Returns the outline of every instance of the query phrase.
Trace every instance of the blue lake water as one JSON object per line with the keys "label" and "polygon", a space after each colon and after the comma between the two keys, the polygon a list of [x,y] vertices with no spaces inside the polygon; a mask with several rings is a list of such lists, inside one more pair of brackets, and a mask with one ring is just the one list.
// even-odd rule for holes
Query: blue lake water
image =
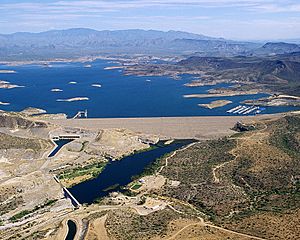
{"label": "blue lake water", "polygon": [[[175,80],[168,77],[149,77],[125,76],[119,69],[109,70],[104,70],[105,67],[116,65],[102,59],[91,63],[92,68],[85,68],[83,63],[55,63],[50,67],[43,67],[38,65],[8,66],[0,65],[0,69],[11,69],[18,72],[14,74],[0,74],[0,80],[4,80],[16,84],[25,86],[24,88],[6,89],[0,89],[0,102],[10,102],[8,106],[0,105],[0,109],[10,111],[20,111],[27,107],[35,107],[45,109],[49,113],[65,113],[70,117],[74,116],[78,111],[87,109],[89,117],[148,117],[171,116],[197,116],[220,115],[228,115],[227,110],[234,107],[240,102],[247,99],[264,97],[264,94],[216,98],[196,99],[189,99],[183,98],[183,94],[206,93],[209,88],[226,86],[224,83],[216,86],[208,86],[192,88],[182,86],[194,77],[186,74],[181,80]],[[223,107],[211,110],[196,106],[200,103],[207,103],[221,99],[227,99],[233,101],[233,103]],[[273,113],[299,109],[291,107],[269,107],[262,113]],[[75,97],[88,97],[89,101],[62,102],[58,102],[57,99],[67,99]],[[54,88],[58,88],[64,90],[61,92],[50,92]],[[101,84],[102,88],[92,87],[91,84]],[[68,84],[72,81],[78,82],[76,84]]]}

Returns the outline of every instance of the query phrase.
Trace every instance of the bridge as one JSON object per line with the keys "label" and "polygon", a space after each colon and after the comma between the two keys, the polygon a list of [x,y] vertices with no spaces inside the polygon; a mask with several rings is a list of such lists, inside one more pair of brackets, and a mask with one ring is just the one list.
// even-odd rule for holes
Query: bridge
{"label": "bridge", "polygon": [[57,135],[59,136],[54,136],[50,138],[54,141],[63,140],[71,140],[78,139],[81,137],[78,135]]}

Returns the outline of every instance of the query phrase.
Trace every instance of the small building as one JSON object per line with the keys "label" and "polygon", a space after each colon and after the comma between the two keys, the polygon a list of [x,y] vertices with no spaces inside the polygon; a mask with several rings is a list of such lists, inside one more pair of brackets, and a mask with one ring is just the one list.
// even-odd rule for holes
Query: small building
{"label": "small building", "polygon": [[139,181],[142,185],[143,184],[146,182],[144,179],[139,179]]}

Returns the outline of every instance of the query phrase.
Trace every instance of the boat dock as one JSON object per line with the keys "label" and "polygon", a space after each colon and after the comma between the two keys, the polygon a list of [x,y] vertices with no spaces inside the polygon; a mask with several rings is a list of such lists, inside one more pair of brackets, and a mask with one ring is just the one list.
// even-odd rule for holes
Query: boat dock
{"label": "boat dock", "polygon": [[263,111],[264,110],[266,109],[258,106],[249,106],[239,105],[231,109],[225,112],[232,114],[241,114],[245,115],[252,114],[257,114]]}
{"label": "boat dock", "polygon": [[236,110],[240,109],[242,106],[240,105],[227,111],[227,113],[231,113]]}

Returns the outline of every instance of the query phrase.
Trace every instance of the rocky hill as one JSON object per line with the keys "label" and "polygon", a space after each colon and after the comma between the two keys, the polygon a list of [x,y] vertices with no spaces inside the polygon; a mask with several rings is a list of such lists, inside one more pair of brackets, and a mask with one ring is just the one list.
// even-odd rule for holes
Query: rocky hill
{"label": "rocky hill", "polygon": [[7,128],[15,129],[22,128],[20,129],[39,128],[45,128],[49,126],[46,123],[38,121],[33,121],[26,118],[17,113],[0,112],[0,127]]}
{"label": "rocky hill", "polygon": [[236,57],[228,58],[206,57],[202,57],[194,56],[178,62],[178,66],[182,67],[182,66],[191,71],[204,71],[208,73],[210,80],[227,79],[230,81],[249,82],[261,84],[263,87],[273,91],[277,91],[285,93],[299,96],[300,92],[299,90],[300,84],[300,62],[297,54],[293,53],[292,54],[278,55],[266,58],[254,57]]}
{"label": "rocky hill", "polygon": [[[300,128],[300,115],[290,115],[277,119],[267,120],[255,123],[255,128],[250,131],[239,133],[229,138],[198,143],[183,151],[179,152],[168,160],[168,164],[161,173],[171,182],[175,181],[181,184],[174,186],[167,184],[157,194],[190,203],[199,210],[205,213],[207,217],[218,225],[223,225],[228,229],[266,239],[298,239],[300,235],[300,229],[296,226],[300,219],[299,190],[300,183],[299,166],[299,152],[300,142],[299,138]],[[159,164],[165,164],[162,159]]]}
{"label": "rocky hill", "polygon": [[281,42],[269,42],[257,49],[253,52],[256,55],[267,55],[265,54],[272,55],[283,54],[287,53],[298,52],[300,51],[300,46],[297,44]]}

